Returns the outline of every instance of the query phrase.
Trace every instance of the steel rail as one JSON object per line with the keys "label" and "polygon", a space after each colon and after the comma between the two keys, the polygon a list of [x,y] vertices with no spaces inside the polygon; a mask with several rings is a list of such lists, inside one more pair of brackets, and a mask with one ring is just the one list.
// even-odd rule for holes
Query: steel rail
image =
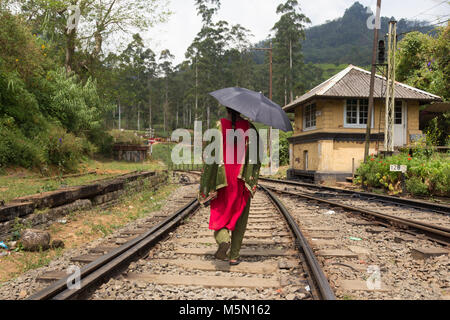
{"label": "steel rail", "polygon": [[311,200],[326,203],[332,206],[339,207],[352,211],[358,212],[364,214],[386,221],[400,225],[406,226],[417,230],[426,234],[426,235],[434,240],[447,245],[450,244],[450,229],[443,227],[420,222],[408,219],[397,217],[390,215],[370,210],[364,208],[360,208],[348,205],[333,201],[327,200],[309,195],[304,193],[298,192],[291,192],[286,190],[282,190],[272,187],[267,186],[267,188],[273,190],[273,191],[301,197]]}
{"label": "steel rail", "polygon": [[319,290],[322,300],[336,300],[336,297],[320,265],[306,239],[302,233],[298,225],[280,200],[268,189],[261,185],[260,186],[269,196],[272,201],[283,215],[296,238],[296,242],[298,245],[298,249],[306,258],[306,262],[312,273],[315,282]]}
{"label": "steel rail", "polygon": [[282,180],[266,178],[260,177],[259,180],[262,181],[292,185],[330,191],[343,193],[348,194],[358,194],[358,195],[370,198],[375,198],[383,201],[384,202],[390,203],[398,205],[406,205],[418,209],[424,209],[429,210],[446,215],[450,215],[450,205],[441,204],[437,204],[426,201],[415,200],[411,199],[407,199],[386,195],[384,195],[367,192],[354,191],[341,188],[332,187],[302,182],[294,181]]}
{"label": "steel rail", "polygon": [[197,198],[158,224],[142,235],[132,240],[85,266],[80,271],[81,282],[80,283],[80,288],[76,289],[69,289],[67,284],[72,275],[69,275],[59,280],[50,286],[30,296],[27,300],[64,300],[71,299],[82,294],[91,288],[96,283],[110,275],[152,246],[157,243],[158,240],[186,217],[195,211],[200,205]]}

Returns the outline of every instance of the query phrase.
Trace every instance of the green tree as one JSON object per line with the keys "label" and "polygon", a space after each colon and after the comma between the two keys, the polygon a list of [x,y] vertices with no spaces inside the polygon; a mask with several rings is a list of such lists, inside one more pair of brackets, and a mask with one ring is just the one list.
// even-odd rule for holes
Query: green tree
{"label": "green tree", "polygon": [[[133,0],[131,6],[129,0],[90,0],[88,7],[84,16],[84,22],[80,26],[80,31],[84,40],[86,45],[89,45],[92,49],[92,55],[96,57],[101,54],[104,42],[113,36],[122,33],[139,32],[147,30],[156,24],[161,22],[165,22],[171,13],[167,8],[168,0]],[[114,41],[118,41],[114,36]]]}
{"label": "green tree", "polygon": [[437,36],[428,35],[417,32],[412,32],[406,35],[404,39],[398,43],[397,64],[397,80],[440,96],[446,100],[450,100],[450,26],[439,28]]}
{"label": "green tree", "polygon": [[213,16],[217,13],[220,8],[221,4],[221,0],[195,0],[195,4],[197,9],[197,14],[201,16],[204,25],[210,24],[212,21]]}
{"label": "green tree", "polygon": [[281,14],[280,20],[274,25],[272,30],[275,32],[274,45],[274,78],[275,84],[274,97],[275,101],[281,102],[282,101],[286,104],[294,99],[295,84],[299,78],[303,64],[302,47],[301,40],[305,40],[305,25],[310,23],[310,19],[301,13],[299,4],[297,0],[288,0],[277,7],[277,14]]}
{"label": "green tree", "polygon": [[161,51],[159,62],[159,68],[164,78],[164,90],[163,114],[163,126],[165,133],[167,129],[167,118],[169,111],[170,106],[169,101],[169,96],[170,90],[169,86],[172,79],[173,73],[173,62],[172,62],[175,57],[176,56],[172,55],[168,49]]}
{"label": "green tree", "polygon": [[[437,34],[434,36],[430,34],[424,34],[417,32],[412,32],[406,35],[404,39],[399,42],[396,63],[397,80],[399,81],[442,97],[447,102],[450,98],[450,24],[445,27],[437,28]],[[450,113],[448,112],[431,121],[425,130],[432,143],[438,145],[445,145],[449,142],[450,130]]]}
{"label": "green tree", "polygon": [[[135,32],[144,31],[158,23],[164,22],[171,13],[167,8],[167,0],[136,0],[131,3],[127,0],[9,0],[10,6],[19,7],[21,13],[33,27],[33,30],[47,40],[53,42],[58,46],[62,46],[64,50],[63,61],[68,72],[82,68],[88,70],[92,69],[92,64],[99,64],[98,58],[102,51],[105,42],[114,37],[113,47],[121,44],[117,40],[121,36]],[[79,5],[81,16],[77,28],[67,28],[67,21],[71,13],[68,8]],[[83,52],[88,54],[84,56]]]}

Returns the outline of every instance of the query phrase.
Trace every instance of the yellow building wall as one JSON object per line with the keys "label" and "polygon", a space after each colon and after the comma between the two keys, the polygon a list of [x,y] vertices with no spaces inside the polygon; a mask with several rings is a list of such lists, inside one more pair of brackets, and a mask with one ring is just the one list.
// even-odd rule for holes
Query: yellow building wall
{"label": "yellow building wall", "polygon": [[[308,171],[327,172],[344,172],[351,173],[353,166],[353,158],[356,170],[364,159],[364,143],[350,142],[338,142],[330,140],[322,140],[316,142],[295,144],[293,147],[293,168],[299,170],[304,170],[305,166],[304,151],[308,151],[308,156],[309,164]],[[376,153],[376,143],[371,143],[369,152],[372,154]]]}
{"label": "yellow building wall", "polygon": [[[322,141],[322,154],[318,172],[345,172],[349,173],[352,172],[353,164],[354,160],[355,170],[356,170],[364,160],[364,143],[358,142],[352,142]],[[376,151],[376,142],[370,144],[369,154],[374,154]]]}
{"label": "yellow building wall", "polygon": [[319,160],[318,145],[317,141],[312,143],[298,144],[293,146],[293,168],[299,170],[304,170],[305,166],[304,151],[308,151],[308,171],[317,171],[319,168]]}
{"label": "yellow building wall", "polygon": [[318,118],[320,118],[319,122],[321,124],[319,129],[338,128],[343,128],[343,113],[342,115],[343,110],[344,100],[339,100],[318,100],[317,104],[318,104],[322,113]]}
{"label": "yellow building wall", "polygon": [[422,130],[419,130],[420,125],[419,122],[420,110],[420,106],[418,101],[408,101],[407,104],[407,143],[409,144],[411,143],[410,136],[412,134],[422,134]]}
{"label": "yellow building wall", "polygon": [[294,133],[297,132],[302,132],[303,130],[303,108],[299,107],[295,109],[295,116],[294,129]]}
{"label": "yellow building wall", "polygon": [[[352,173],[353,164],[353,158],[355,165],[355,171],[364,159],[364,142],[342,142],[327,140],[315,141],[317,142],[301,143],[291,145],[292,151],[292,168],[299,170],[304,170],[305,166],[304,157],[304,150],[308,151],[309,165],[308,170],[320,172],[343,172]],[[319,132],[350,133],[366,133],[366,128],[344,128],[344,114],[346,99],[319,99],[310,103],[316,103],[316,109],[318,113],[316,120],[316,129],[312,130],[303,131],[303,106],[295,108],[295,120],[294,137],[299,137]],[[419,130],[419,101],[407,101],[407,143],[410,143],[410,135],[423,133]],[[374,119],[371,134],[384,133],[385,115],[385,100],[376,99],[374,106]],[[370,146],[370,154],[374,154],[383,149],[383,141],[377,142],[372,142]]]}

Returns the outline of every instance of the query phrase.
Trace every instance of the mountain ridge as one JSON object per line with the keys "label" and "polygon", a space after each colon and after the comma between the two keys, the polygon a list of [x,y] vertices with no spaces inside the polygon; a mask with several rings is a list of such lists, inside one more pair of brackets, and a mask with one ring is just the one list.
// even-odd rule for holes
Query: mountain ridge
{"label": "mountain ridge", "polygon": [[[313,27],[305,29],[306,40],[302,41],[304,61],[305,63],[322,64],[333,64],[337,65],[346,64],[351,64],[363,67],[371,64],[373,37],[373,31],[367,27],[367,21],[372,15],[369,8],[364,6],[357,1],[345,11],[343,16]],[[425,21],[413,21],[403,18],[397,21],[397,35],[414,30],[424,33],[432,31],[435,28]],[[388,33],[389,21],[395,17],[381,17],[381,29],[379,32],[379,39],[381,39]],[[264,52],[259,51],[253,54],[256,63],[260,64],[264,63]],[[254,47],[268,47],[269,39],[257,42]],[[401,40],[402,36],[398,38]]]}
{"label": "mountain ridge", "polygon": [[[373,40],[373,29],[368,29],[367,22],[372,15],[369,8],[356,1],[353,5],[346,10],[343,16],[323,24],[309,28],[305,30],[306,38],[303,42],[303,51],[305,63],[319,63],[352,64],[362,66],[370,65]],[[397,21],[397,34],[408,32],[414,29],[425,34],[434,28],[424,21],[411,21],[403,18]],[[389,23],[395,17],[381,17],[381,29],[379,32],[379,39],[381,39],[388,33]]]}

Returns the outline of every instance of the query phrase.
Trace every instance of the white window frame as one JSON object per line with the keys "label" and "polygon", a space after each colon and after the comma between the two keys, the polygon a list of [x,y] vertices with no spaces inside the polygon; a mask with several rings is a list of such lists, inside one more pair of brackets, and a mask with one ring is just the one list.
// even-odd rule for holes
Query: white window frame
{"label": "white window frame", "polygon": [[[303,131],[307,131],[316,130],[317,128],[317,106],[315,102],[313,102],[307,105],[303,108]],[[314,105],[316,110],[314,114],[316,124],[315,126],[307,127],[306,126],[306,108],[311,106]]]}
{"label": "white window frame", "polygon": [[[350,98],[349,99],[345,99],[344,104],[344,115],[343,113],[344,119],[344,128],[359,128],[363,129],[367,128],[367,124],[361,124],[359,123],[360,119],[360,102],[361,100],[365,100],[367,99]],[[357,119],[358,123],[356,124],[351,124],[347,123],[347,101],[349,100],[357,100]],[[374,128],[374,117],[372,114],[371,128]],[[368,112],[370,112],[370,109],[368,109]]]}

